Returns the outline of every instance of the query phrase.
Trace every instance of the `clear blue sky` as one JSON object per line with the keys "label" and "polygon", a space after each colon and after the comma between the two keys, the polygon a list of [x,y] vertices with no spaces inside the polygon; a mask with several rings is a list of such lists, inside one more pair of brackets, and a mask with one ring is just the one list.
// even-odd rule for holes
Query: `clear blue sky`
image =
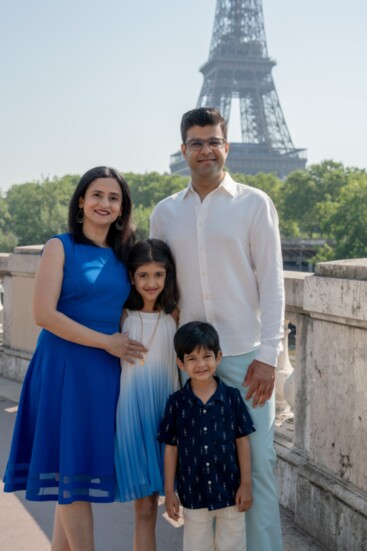
{"label": "clear blue sky", "polygon": [[[202,81],[199,68],[208,58],[216,0],[0,0],[0,187],[4,192],[10,185],[68,173],[82,173],[96,164],[109,164],[125,172],[168,171],[170,156],[180,145],[179,124],[182,113],[196,105]],[[309,164],[332,158],[349,166],[367,167],[367,1],[360,0],[263,0],[264,15],[269,55],[278,62],[272,74],[295,147],[307,147]],[[238,140],[238,130],[233,122],[229,137]]]}

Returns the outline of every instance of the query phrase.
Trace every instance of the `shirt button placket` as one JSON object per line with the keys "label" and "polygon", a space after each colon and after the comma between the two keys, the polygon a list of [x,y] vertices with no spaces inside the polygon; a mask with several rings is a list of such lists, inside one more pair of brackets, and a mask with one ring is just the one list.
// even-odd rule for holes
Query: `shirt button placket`
{"label": "shirt button placket", "polygon": [[205,229],[206,211],[208,207],[209,198],[208,196],[197,211],[197,237],[198,249],[199,269],[201,281],[201,286],[203,294],[205,314],[208,321],[212,320],[212,315],[211,296],[208,277],[208,268],[207,253],[205,245]]}

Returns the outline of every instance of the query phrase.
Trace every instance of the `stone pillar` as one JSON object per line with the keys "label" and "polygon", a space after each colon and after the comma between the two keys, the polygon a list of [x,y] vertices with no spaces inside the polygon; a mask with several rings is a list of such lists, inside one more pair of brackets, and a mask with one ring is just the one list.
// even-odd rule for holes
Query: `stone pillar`
{"label": "stone pillar", "polygon": [[7,255],[6,262],[6,268],[3,272],[4,298],[4,323],[3,346],[0,361],[0,374],[15,380],[22,381],[29,363],[30,358],[34,350],[39,332],[33,321],[33,291],[34,279],[42,246],[15,247],[13,254]]}
{"label": "stone pillar", "polygon": [[285,318],[284,324],[283,350],[279,355],[277,364],[275,388],[276,392],[276,412],[277,416],[289,414],[291,405],[293,408],[292,395],[288,395],[289,400],[287,400],[285,386],[293,372],[293,368],[289,359],[288,348],[288,337],[289,331],[288,326],[289,322]]}
{"label": "stone pillar", "polygon": [[298,316],[297,333],[300,337],[296,371],[295,428],[293,454],[298,457],[293,481],[296,498],[295,508],[296,522],[305,528],[328,548],[349,551],[360,551],[367,548],[367,472],[366,468],[367,446],[367,259],[323,263],[317,264],[315,275],[305,278],[303,308],[306,315]]}

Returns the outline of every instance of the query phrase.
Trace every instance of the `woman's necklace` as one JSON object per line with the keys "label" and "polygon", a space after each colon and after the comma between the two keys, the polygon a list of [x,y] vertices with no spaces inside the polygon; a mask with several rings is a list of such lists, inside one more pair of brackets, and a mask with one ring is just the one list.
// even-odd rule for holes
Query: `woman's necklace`
{"label": "woman's necklace", "polygon": [[[157,330],[161,315],[161,312],[159,312],[158,315],[152,334],[149,340],[146,345],[144,345],[147,350],[142,359],[139,360],[140,365],[144,366],[146,357],[154,340]],[[139,316],[141,324],[141,330],[140,341],[143,345],[143,320],[140,311],[138,311]]]}

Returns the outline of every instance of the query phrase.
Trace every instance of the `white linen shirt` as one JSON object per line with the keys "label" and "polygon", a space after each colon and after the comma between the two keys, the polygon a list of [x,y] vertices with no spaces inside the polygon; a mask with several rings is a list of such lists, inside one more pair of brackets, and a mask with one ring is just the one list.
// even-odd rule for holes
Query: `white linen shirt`
{"label": "white linen shirt", "polygon": [[187,188],[159,202],[152,213],[150,231],[152,237],[164,240],[169,246],[175,258],[180,296],[180,325],[194,320],[211,322],[218,331],[223,355],[239,355],[258,349],[256,359],[274,366],[281,347],[281,339],[283,332],[284,291],[281,249],[277,213],[271,200],[263,191],[235,182],[227,173],[219,186],[201,201],[190,182]]}

